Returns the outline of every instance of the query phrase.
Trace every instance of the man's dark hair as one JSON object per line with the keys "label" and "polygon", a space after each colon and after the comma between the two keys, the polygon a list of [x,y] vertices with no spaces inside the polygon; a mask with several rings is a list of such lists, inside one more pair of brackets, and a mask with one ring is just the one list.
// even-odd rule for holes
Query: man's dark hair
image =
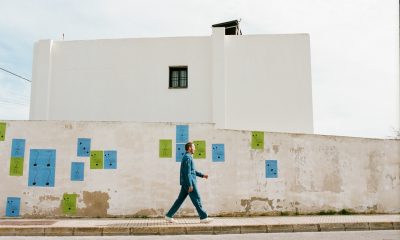
{"label": "man's dark hair", "polygon": [[188,151],[189,147],[190,147],[194,144],[191,142],[189,142],[185,144],[185,150]]}

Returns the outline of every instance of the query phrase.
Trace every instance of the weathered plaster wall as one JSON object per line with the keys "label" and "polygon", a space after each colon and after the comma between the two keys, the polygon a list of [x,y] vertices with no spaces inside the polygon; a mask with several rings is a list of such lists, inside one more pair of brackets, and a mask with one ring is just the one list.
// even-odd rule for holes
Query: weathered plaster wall
{"label": "weathered plaster wall", "polygon": [[[5,141],[0,141],[0,160],[3,166],[0,170],[0,216],[6,216],[7,197],[17,197],[21,198],[20,213],[22,217],[34,217],[83,216],[87,217],[126,216],[161,216],[166,213],[176,198],[179,190],[179,164],[175,159],[176,124],[172,123],[42,121],[41,121],[6,121]],[[251,131],[216,130],[212,124],[189,124],[189,140],[206,140],[206,159],[195,159],[197,170],[210,175],[209,180],[197,179],[205,209],[212,215],[249,214],[314,213],[322,211],[347,209],[357,212],[372,212],[389,213],[400,212],[400,141],[281,133],[265,133],[263,150],[251,149]],[[30,149],[56,149],[56,158],[54,187],[28,186]],[[91,150],[117,150],[117,169],[90,169],[89,157],[77,157],[77,142],[77,138],[91,138]],[[26,139],[23,176],[10,176],[10,163],[12,139]],[[76,212],[72,214],[64,214],[62,202],[64,193],[77,194]],[[172,139],[172,158],[159,158],[159,139]],[[71,162],[84,162],[84,181],[71,181]],[[225,143],[225,162],[212,161],[212,144]],[[278,160],[278,178],[266,178],[265,160]],[[179,212],[182,215],[196,215],[193,205],[188,198]]]}

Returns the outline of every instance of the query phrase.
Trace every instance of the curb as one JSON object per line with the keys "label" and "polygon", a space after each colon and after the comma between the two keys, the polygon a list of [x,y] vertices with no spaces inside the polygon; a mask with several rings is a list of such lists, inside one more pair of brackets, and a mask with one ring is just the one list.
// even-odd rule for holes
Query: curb
{"label": "curb", "polygon": [[338,231],[358,231],[381,230],[400,230],[400,222],[352,222],[350,223],[335,223],[303,224],[285,224],[263,225],[240,225],[206,226],[167,226],[153,227],[149,226],[131,227],[48,227],[4,227],[0,228],[0,236],[99,236],[134,235],[174,235],[197,234],[215,235],[216,234],[234,234],[257,233],[271,233],[294,232],[315,232]]}

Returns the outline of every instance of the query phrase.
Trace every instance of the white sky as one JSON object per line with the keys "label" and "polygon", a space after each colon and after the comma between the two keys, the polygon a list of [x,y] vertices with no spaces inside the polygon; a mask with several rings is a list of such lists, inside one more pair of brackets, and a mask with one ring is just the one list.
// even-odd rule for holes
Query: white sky
{"label": "white sky", "polygon": [[[0,0],[0,67],[6,68],[31,79],[32,54],[34,42],[40,39],[52,39],[59,40],[64,32],[66,40],[108,38],[211,35],[211,24],[242,18],[241,25],[243,34],[310,33],[312,66],[314,120],[315,133],[320,134],[388,138],[395,135],[393,129],[399,129],[399,2],[394,0],[216,0],[146,0],[140,1],[106,0]],[[29,119],[29,108],[30,83],[0,71],[0,119]]]}

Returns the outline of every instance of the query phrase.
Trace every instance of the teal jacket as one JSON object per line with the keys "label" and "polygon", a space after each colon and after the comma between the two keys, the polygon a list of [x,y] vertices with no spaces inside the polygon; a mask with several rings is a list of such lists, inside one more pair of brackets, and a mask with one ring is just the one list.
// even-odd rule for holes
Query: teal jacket
{"label": "teal jacket", "polygon": [[196,176],[201,177],[205,176],[200,172],[196,171],[192,155],[188,152],[186,152],[182,159],[181,163],[180,172],[180,185],[187,187],[193,186],[193,185],[197,183],[196,178]]}

